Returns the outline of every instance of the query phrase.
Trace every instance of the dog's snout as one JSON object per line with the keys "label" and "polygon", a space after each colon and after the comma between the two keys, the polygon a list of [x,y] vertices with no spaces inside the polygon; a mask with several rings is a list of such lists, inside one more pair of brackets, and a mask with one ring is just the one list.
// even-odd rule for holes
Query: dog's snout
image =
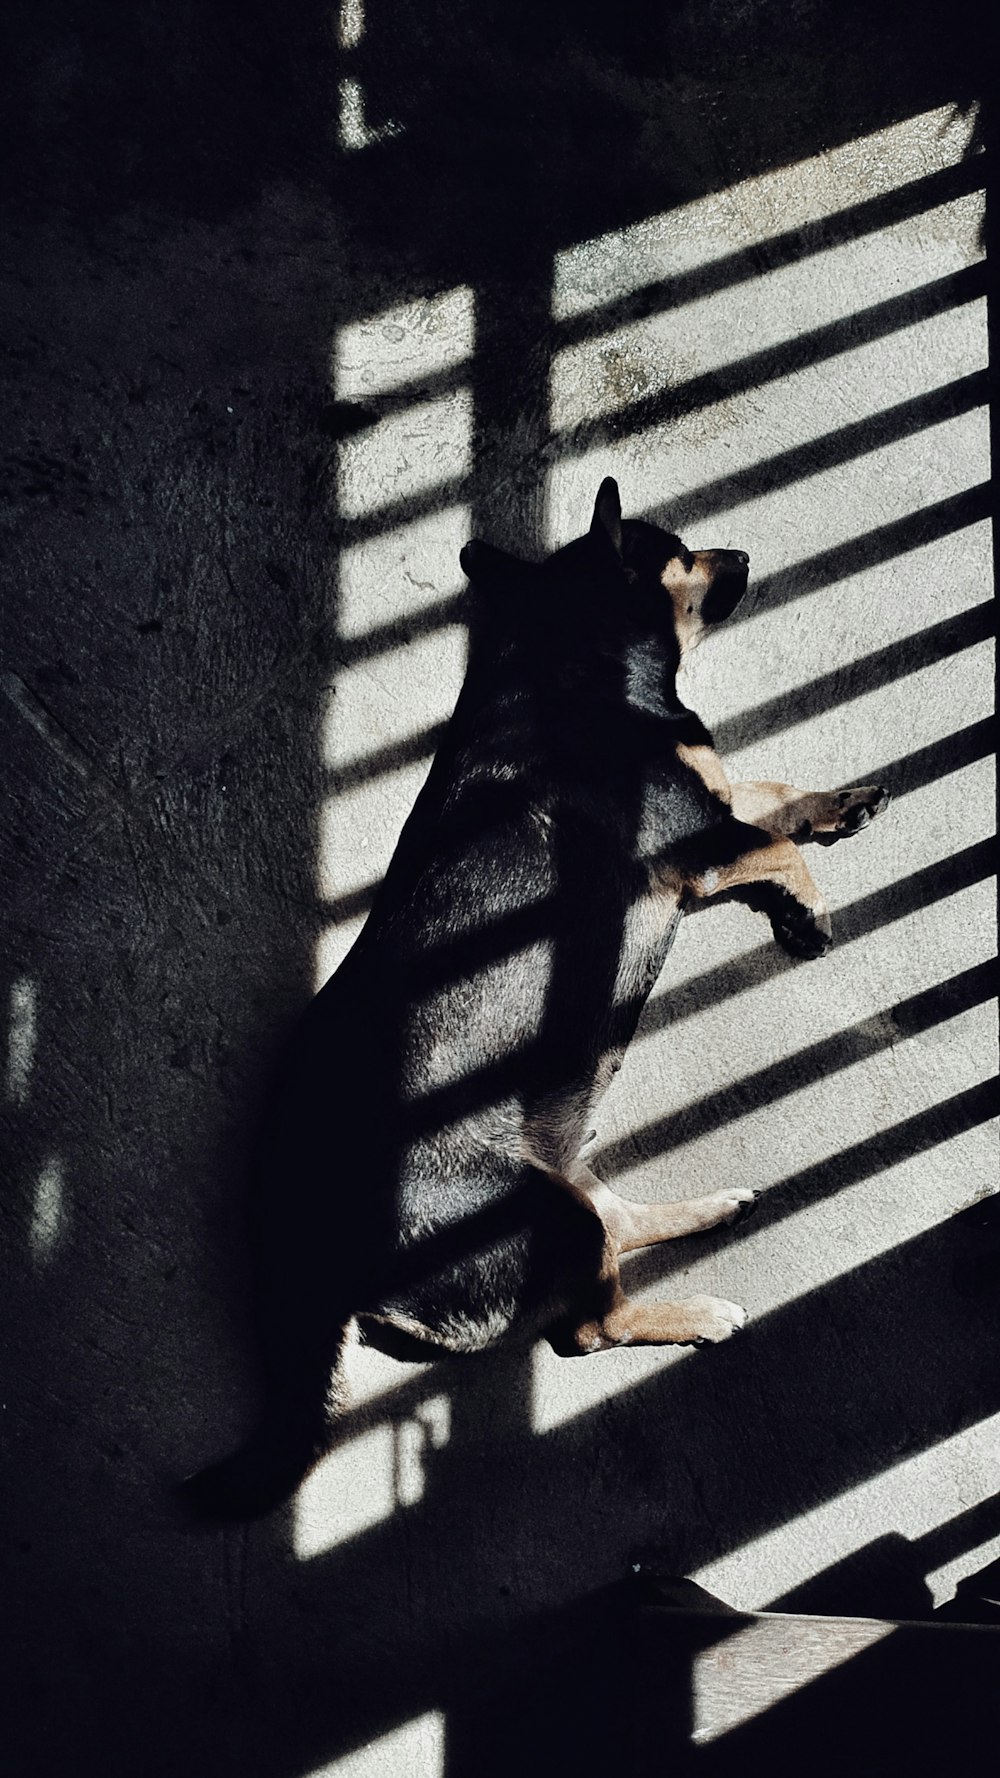
{"label": "dog's snout", "polygon": [[702,622],[709,626],[723,621],[731,615],[743,597],[748,584],[749,557],[746,552],[738,550],[717,551],[716,560],[716,569],[701,609]]}

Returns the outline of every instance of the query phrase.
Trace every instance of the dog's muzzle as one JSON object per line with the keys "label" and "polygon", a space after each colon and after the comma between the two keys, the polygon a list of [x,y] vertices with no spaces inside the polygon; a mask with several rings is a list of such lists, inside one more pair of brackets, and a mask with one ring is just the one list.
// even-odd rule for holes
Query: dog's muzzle
{"label": "dog's muzzle", "polygon": [[702,603],[700,615],[704,624],[713,625],[724,621],[732,615],[742,599],[747,589],[749,568],[749,557],[745,552],[733,550],[718,553],[721,559],[710,587]]}

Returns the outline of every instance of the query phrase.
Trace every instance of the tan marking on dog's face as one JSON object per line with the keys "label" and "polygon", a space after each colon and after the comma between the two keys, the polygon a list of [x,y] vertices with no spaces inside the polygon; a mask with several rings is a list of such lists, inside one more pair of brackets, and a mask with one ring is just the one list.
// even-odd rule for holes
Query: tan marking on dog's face
{"label": "tan marking on dog's face", "polygon": [[[734,610],[745,590],[749,560],[744,552],[726,549],[713,549],[691,552],[681,546],[678,553],[670,558],[660,572],[660,582],[672,599],[675,631],[682,655],[698,644],[708,628],[715,626]],[[706,623],[703,615],[706,596],[720,579],[731,578],[731,595],[715,608],[710,625]],[[738,572],[742,572],[742,586],[732,578]]]}
{"label": "tan marking on dog's face", "polygon": [[687,652],[701,640],[706,628],[701,619],[701,606],[712,582],[711,567],[704,554],[693,553],[685,560],[678,556],[672,557],[661,571],[660,578],[661,584],[670,596],[674,607],[674,626],[682,654]]}
{"label": "tan marking on dog's face", "polygon": [[676,749],[677,755],[681,762],[696,772],[710,791],[721,797],[728,804],[732,801],[730,785],[722,762],[714,749],[706,745],[690,746],[679,744]]}

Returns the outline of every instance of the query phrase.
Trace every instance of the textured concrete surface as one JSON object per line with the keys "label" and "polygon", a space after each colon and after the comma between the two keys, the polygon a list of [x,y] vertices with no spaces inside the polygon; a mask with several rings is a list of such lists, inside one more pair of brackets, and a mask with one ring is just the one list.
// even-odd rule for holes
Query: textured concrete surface
{"label": "textured concrete surface", "polygon": [[[483,1774],[530,1762],[517,1733],[570,1684],[576,1605],[645,1559],[699,1579],[735,1606],[924,1615],[1000,1550],[995,1079],[991,592],[981,89],[976,13],[913,25],[911,9],[720,3],[699,8],[481,7],[210,5],[194,14],[141,6],[75,23],[54,3],[12,10],[22,66],[5,117],[3,578],[4,846],[3,1557],[16,1771],[49,1773],[86,1747],[104,1772]],[[253,1416],[240,1184],[251,1111],[289,1022],[351,943],[454,698],[465,656],[457,549],[473,533],[536,556],[582,529],[603,474],[617,476],[627,511],[666,520],[693,544],[749,550],[753,597],[689,665],[686,691],[739,776],[890,787],[891,811],[857,841],[809,854],[833,910],[836,948],[821,964],[793,965],[746,910],[718,907],[687,920],[599,1125],[597,1165],[635,1196],[687,1195],[739,1178],[763,1192],[755,1218],[730,1233],[635,1258],[630,1275],[649,1294],[708,1289],[746,1303],[752,1323],[738,1344],[709,1353],[625,1351],[569,1362],[541,1347],[422,1367],[355,1349],[344,1439],[285,1514],[242,1532],[197,1533],[174,1515],[168,1483],[233,1444]]]}

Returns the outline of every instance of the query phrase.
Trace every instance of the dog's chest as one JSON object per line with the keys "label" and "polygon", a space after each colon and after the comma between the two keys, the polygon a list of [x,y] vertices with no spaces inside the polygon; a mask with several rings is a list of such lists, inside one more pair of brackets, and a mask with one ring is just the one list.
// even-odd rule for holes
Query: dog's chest
{"label": "dog's chest", "polygon": [[683,869],[676,868],[678,860],[688,857],[693,846],[731,812],[731,789],[722,760],[711,746],[678,744],[660,761],[652,763],[647,774],[638,812],[635,852],[639,862],[647,868],[659,889],[680,894],[684,878]]}

